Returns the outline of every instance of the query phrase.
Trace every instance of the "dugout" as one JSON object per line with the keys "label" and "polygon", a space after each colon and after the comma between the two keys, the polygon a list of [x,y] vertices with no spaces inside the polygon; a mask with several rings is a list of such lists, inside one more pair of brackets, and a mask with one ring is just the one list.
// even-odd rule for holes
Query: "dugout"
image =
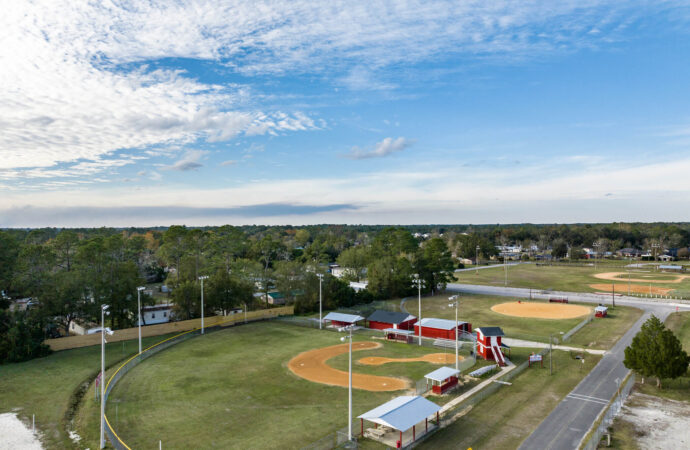
{"label": "dugout", "polygon": [[458,385],[458,375],[461,371],[448,367],[442,367],[423,376],[427,381],[427,388],[431,384],[433,393],[440,395],[454,388]]}

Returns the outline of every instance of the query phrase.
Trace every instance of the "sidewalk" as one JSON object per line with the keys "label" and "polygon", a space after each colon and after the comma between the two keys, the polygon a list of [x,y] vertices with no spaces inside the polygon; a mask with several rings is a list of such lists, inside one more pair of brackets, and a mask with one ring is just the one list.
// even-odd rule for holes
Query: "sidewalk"
{"label": "sidewalk", "polygon": [[[516,339],[508,338],[503,338],[502,341],[507,345],[511,347],[536,348],[548,348],[550,344],[546,343]],[[559,350],[570,351],[575,351],[584,352],[592,354],[601,355],[606,354],[607,350],[589,349],[574,347],[559,345],[553,345],[553,349]]]}
{"label": "sidewalk", "polygon": [[512,370],[516,367],[512,362],[506,359],[507,366],[503,367],[500,371],[495,374],[468,391],[444,405],[438,413],[443,414],[468,398],[477,392],[481,390],[490,384],[495,380],[504,375]]}

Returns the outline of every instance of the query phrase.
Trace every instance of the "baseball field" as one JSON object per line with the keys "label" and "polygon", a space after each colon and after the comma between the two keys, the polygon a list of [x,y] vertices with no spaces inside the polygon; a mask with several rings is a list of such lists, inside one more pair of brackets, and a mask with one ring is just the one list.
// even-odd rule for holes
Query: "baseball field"
{"label": "baseball field", "polygon": [[[530,264],[515,265],[508,268],[508,286],[544,290],[555,290],[575,292],[603,292],[610,293],[614,288],[616,293],[644,295],[669,295],[690,298],[690,275],[657,271],[654,267],[628,268],[622,262],[617,265],[608,264],[596,266],[564,265],[553,266]],[[502,266],[483,270],[458,272],[455,275],[456,281],[460,283],[503,286],[505,282],[505,274]]]}

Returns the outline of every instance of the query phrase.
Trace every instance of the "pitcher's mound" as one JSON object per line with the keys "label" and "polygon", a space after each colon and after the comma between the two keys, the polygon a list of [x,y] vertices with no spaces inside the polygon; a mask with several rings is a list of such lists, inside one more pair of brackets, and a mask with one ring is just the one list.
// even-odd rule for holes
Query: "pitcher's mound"
{"label": "pitcher's mound", "polygon": [[576,305],[552,303],[520,302],[511,302],[494,305],[491,310],[501,314],[519,317],[554,319],[568,319],[580,317],[589,314],[591,310],[587,307]]}

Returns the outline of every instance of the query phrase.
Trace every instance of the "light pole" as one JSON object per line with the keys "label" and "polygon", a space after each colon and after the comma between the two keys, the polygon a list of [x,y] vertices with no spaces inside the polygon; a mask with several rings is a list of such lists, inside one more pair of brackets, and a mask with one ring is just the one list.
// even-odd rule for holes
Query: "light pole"
{"label": "light pole", "polygon": [[476,247],[476,254],[475,263],[476,269],[475,274],[478,275],[478,267],[479,263],[478,256],[480,248],[480,247],[478,244]]}
{"label": "light pole", "polygon": [[596,266],[597,258],[599,255],[599,249],[601,245],[601,243],[599,242],[595,242],[592,246],[596,248],[596,251],[594,261],[594,267],[596,271]]}
{"label": "light pole", "polygon": [[205,276],[199,276],[199,280],[201,281],[201,334],[204,334],[204,280],[209,278],[208,277],[208,276],[203,275]]}
{"label": "light pole", "polygon": [[352,330],[353,326],[351,325],[347,327],[349,331],[349,336],[341,337],[341,341],[349,340],[349,378],[348,405],[348,441],[352,441]]}
{"label": "light pole", "polygon": [[507,287],[507,274],[508,270],[507,261],[507,256],[505,252],[504,253],[504,271],[505,275],[504,282],[504,287]]}
{"label": "light pole", "polygon": [[[549,361],[550,375],[554,374],[553,373],[552,368],[552,345],[553,333],[550,334],[549,351]],[[558,332],[562,335],[564,333],[562,332]]]}
{"label": "light pole", "polygon": [[113,332],[109,329],[105,328],[104,318],[106,314],[110,314],[107,311],[109,307],[108,305],[101,305],[101,374],[100,380],[101,392],[100,402],[101,400],[100,423],[100,447],[102,450],[105,446],[104,426],[105,422],[104,416],[105,408],[105,400],[104,396],[105,390],[105,342],[106,344],[105,334],[113,335]]}
{"label": "light pole", "polygon": [[322,274],[316,274],[319,279],[319,329],[322,329],[322,282],[324,275]]}
{"label": "light pole", "polygon": [[459,302],[458,295],[454,295],[449,297],[449,306],[455,306],[455,369],[459,371],[459,365],[458,361],[459,357],[459,350],[458,343],[459,345],[458,336],[458,312]]}
{"label": "light pole", "polygon": [[142,351],[142,341],[141,326],[142,322],[141,311],[141,298],[140,300],[141,292],[146,288],[142,286],[139,287],[137,287],[138,305],[138,336],[139,352],[141,355]]}
{"label": "light pole", "polygon": [[419,345],[422,346],[422,325],[421,318],[422,320],[421,313],[421,289],[424,285],[423,280],[419,278],[419,274],[414,274],[413,284],[418,288],[418,312],[419,334]]}

